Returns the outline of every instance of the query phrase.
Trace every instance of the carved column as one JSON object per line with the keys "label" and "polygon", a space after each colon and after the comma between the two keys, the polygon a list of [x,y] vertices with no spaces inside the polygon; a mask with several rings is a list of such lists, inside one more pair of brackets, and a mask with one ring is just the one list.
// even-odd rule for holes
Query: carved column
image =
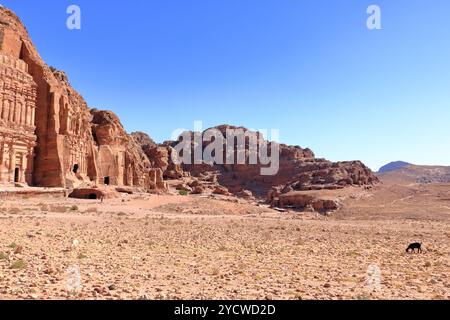
{"label": "carved column", "polygon": [[9,110],[10,106],[9,105],[9,101],[5,99],[3,102],[3,108],[2,119],[5,119],[3,120],[8,121],[9,115]]}
{"label": "carved column", "polygon": [[21,110],[21,115],[20,124],[25,125],[26,123],[26,103],[24,103],[23,105],[22,103]]}
{"label": "carved column", "polygon": [[12,145],[10,145],[10,159],[9,164],[8,181],[10,182],[14,182],[15,161],[15,159],[16,154]]}
{"label": "carved column", "polygon": [[25,115],[24,119],[26,121],[24,121],[25,123],[23,124],[27,125],[28,124],[29,110],[29,102],[27,102],[25,106]]}
{"label": "carved column", "polygon": [[34,147],[32,146],[28,146],[28,156],[27,154],[28,160],[27,158],[25,177],[26,182],[29,186],[33,185],[33,169],[34,151]]}
{"label": "carved column", "polygon": [[31,121],[31,105],[29,104],[27,104],[26,109],[26,125],[30,125]]}
{"label": "carved column", "polygon": [[22,103],[20,102],[16,102],[15,105],[14,121],[16,124],[20,124],[21,112],[22,107]]}
{"label": "carved column", "polygon": [[12,122],[14,121],[15,109],[15,104],[14,102],[10,102],[9,118],[9,121]]}
{"label": "carved column", "polygon": [[22,153],[21,156],[20,163],[21,163],[20,167],[20,171],[19,182],[22,183],[26,183],[26,178],[27,160],[27,153]]}
{"label": "carved column", "polygon": [[16,101],[16,106],[15,111],[14,122],[19,125],[20,125],[21,111],[22,107],[22,103]]}
{"label": "carved column", "polygon": [[35,114],[36,108],[33,106],[31,109],[31,125],[34,126],[35,126]]}

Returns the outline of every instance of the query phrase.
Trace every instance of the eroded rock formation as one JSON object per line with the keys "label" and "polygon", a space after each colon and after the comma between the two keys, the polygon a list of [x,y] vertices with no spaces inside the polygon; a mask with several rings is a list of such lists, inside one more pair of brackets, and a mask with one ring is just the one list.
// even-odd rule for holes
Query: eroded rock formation
{"label": "eroded rock formation", "polygon": [[161,169],[162,172],[165,179],[181,179],[184,175],[181,165],[175,164],[172,160],[172,152],[174,152],[173,148],[168,145],[159,145],[154,142],[148,135],[142,132],[135,132],[131,134],[135,140],[141,147],[144,152],[147,156],[151,163],[152,167]]}
{"label": "eroded rock formation", "polygon": [[[347,186],[358,186],[371,185],[378,182],[378,178],[361,161],[342,162],[334,163],[324,159],[318,159],[310,149],[304,149],[298,146],[279,145],[279,172],[274,175],[261,175],[262,164],[249,165],[249,140],[245,140],[245,164],[183,164],[183,169],[199,180],[203,180],[207,177],[216,176],[219,184],[235,195],[248,197],[252,194],[258,197],[269,195],[269,199],[277,198],[281,195],[293,191],[330,190],[343,188]],[[225,137],[227,129],[240,129],[250,133],[246,128],[223,125],[213,128],[219,130]],[[178,140],[165,143],[173,148],[177,145]],[[202,151],[212,142],[204,141]],[[191,146],[191,154],[194,154],[194,142]],[[194,141],[194,133],[190,132],[192,139]],[[223,147],[225,157],[226,146]],[[260,133],[254,133],[259,137]],[[234,150],[236,154],[237,145]]]}
{"label": "eroded rock formation", "polygon": [[147,189],[165,188],[160,168],[152,168],[149,160],[135,140],[126,133],[117,117],[111,112],[90,110],[82,96],[72,88],[65,73],[50,67],[42,60],[32,43],[27,31],[16,15],[6,8],[0,7],[0,182],[5,183],[19,182],[31,185],[50,187],[76,187],[86,185],[116,185],[135,186]]}

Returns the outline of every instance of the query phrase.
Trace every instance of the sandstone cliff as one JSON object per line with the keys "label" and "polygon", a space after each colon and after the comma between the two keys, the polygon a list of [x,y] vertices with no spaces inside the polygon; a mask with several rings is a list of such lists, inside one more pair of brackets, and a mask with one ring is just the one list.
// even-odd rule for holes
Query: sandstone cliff
{"label": "sandstone cliff", "polygon": [[82,96],[72,88],[65,73],[49,66],[42,60],[35,48],[25,28],[16,15],[6,8],[0,7],[0,69],[5,71],[1,74],[0,85],[2,92],[0,108],[0,183],[23,182],[32,185],[50,187],[75,187],[85,185],[121,185],[141,187],[146,189],[165,188],[159,169],[152,169],[149,161],[133,138],[127,135],[118,118],[111,112],[95,110],[91,112]]}

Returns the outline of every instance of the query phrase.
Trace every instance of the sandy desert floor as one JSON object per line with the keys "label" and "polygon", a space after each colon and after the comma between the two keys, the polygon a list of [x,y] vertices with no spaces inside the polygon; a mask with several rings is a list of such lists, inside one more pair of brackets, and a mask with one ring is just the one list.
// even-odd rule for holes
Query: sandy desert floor
{"label": "sandy desert floor", "polygon": [[[450,186],[381,186],[370,192],[357,192],[349,197],[344,209],[327,218],[311,213],[279,213],[265,206],[193,196],[126,195],[122,199],[106,200],[44,199],[4,200],[0,202],[0,298],[5,299],[381,299],[450,299]],[[405,250],[408,244],[415,241],[423,242],[424,254],[407,254]]]}

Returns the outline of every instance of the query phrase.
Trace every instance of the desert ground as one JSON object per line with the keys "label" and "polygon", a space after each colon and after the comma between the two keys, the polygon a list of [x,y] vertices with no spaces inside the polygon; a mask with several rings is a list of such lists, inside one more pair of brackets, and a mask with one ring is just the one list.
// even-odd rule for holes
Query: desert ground
{"label": "desert ground", "polygon": [[[261,203],[223,197],[137,194],[124,194],[118,199],[94,200],[26,196],[19,199],[3,199],[0,203],[0,298],[7,299],[450,299],[450,185],[395,185],[383,184],[371,190],[347,189],[343,208],[327,217],[314,213],[278,212]],[[405,249],[411,242],[422,242],[423,254],[406,254]]]}

